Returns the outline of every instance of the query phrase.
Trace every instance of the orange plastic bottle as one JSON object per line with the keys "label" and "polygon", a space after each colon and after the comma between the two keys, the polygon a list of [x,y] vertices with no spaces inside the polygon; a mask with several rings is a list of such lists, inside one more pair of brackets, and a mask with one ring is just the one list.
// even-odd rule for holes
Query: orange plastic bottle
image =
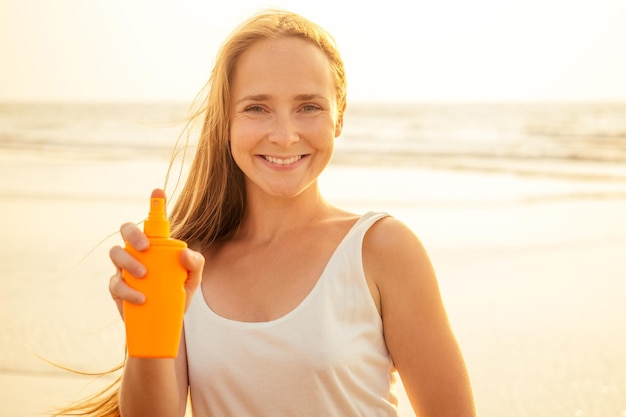
{"label": "orange plastic bottle", "polygon": [[185,299],[184,283],[187,277],[187,271],[180,263],[180,252],[187,247],[185,242],[170,238],[170,225],[165,213],[165,193],[159,189],[152,192],[148,219],[144,223],[144,231],[150,242],[150,248],[140,253],[127,243],[125,248],[147,268],[147,275],[137,279],[123,269],[122,276],[127,284],[145,295],[145,303],[140,305],[124,302],[124,317],[129,355],[134,357],[153,358],[176,357],[178,350],[183,322]]}

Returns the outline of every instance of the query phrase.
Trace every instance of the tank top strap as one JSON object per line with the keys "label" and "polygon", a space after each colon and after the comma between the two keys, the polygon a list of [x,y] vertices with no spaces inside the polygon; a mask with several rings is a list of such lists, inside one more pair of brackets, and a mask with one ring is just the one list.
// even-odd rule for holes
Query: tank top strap
{"label": "tank top strap", "polygon": [[[371,211],[362,215],[352,228],[352,229],[345,238],[350,241],[350,245],[356,245],[359,249],[362,248],[363,240],[365,235],[370,228],[378,221],[386,217],[390,217],[389,213],[383,212],[377,212]],[[358,258],[360,259],[360,255]]]}

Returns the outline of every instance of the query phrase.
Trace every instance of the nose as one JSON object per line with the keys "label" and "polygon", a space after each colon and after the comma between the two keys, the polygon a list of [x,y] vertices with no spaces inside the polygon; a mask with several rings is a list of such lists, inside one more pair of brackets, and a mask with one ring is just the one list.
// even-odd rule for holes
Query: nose
{"label": "nose", "polygon": [[268,136],[269,142],[284,147],[288,146],[299,141],[299,135],[297,127],[297,124],[291,115],[287,114],[275,114],[271,129]]}

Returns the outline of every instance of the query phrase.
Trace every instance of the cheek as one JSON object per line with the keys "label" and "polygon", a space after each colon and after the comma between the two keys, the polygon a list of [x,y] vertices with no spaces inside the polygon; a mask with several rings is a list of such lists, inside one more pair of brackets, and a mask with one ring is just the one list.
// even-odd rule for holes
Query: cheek
{"label": "cheek", "polygon": [[235,163],[242,171],[246,171],[245,167],[251,163],[251,158],[255,147],[258,142],[258,136],[257,129],[252,128],[249,124],[243,123],[236,123],[231,125],[229,142],[231,155]]}
{"label": "cheek", "polygon": [[330,140],[334,140],[340,130],[337,129],[339,125],[331,118],[329,118],[322,123],[316,124],[310,132],[311,133],[310,137],[316,138],[321,142],[326,142]]}
{"label": "cheek", "polygon": [[249,147],[252,140],[252,135],[253,129],[251,129],[244,123],[232,123],[230,131],[230,146],[233,151],[238,150],[244,149]]}

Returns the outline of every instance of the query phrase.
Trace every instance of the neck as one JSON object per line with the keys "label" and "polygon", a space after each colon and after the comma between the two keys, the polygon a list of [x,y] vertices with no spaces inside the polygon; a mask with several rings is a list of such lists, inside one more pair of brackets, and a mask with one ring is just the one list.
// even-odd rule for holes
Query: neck
{"label": "neck", "polygon": [[247,208],[236,238],[244,238],[268,242],[281,237],[286,233],[300,229],[321,218],[327,213],[330,207],[321,195],[316,183],[297,196],[286,198],[269,196],[265,194],[256,196],[254,192],[248,192]]}

